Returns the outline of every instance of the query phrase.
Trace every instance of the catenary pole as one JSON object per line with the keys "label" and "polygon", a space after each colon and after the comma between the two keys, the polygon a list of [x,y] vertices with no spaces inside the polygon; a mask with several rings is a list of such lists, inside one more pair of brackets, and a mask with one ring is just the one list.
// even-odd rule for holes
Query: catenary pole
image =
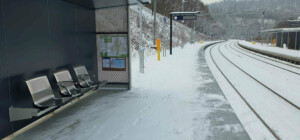
{"label": "catenary pole", "polygon": [[174,15],[170,14],[170,55],[172,55],[172,24],[173,16]]}
{"label": "catenary pole", "polygon": [[142,3],[139,3],[140,7],[139,8],[139,17],[140,23],[139,21],[140,25],[140,33],[139,48],[139,57],[140,71],[138,72],[143,73],[144,73],[144,49],[142,43],[142,29],[143,31],[142,24],[142,10],[143,6]]}
{"label": "catenary pole", "polygon": [[154,25],[153,38],[153,45],[156,45],[156,15],[157,9],[156,11],[157,7],[156,0],[154,0],[154,4],[153,2],[154,6]]}
{"label": "catenary pole", "polygon": [[[184,41],[183,43],[184,39],[184,33],[182,33],[182,41],[181,48],[185,47],[184,46]],[[184,2],[186,1],[182,0],[182,12],[184,12]],[[184,25],[184,20],[182,20],[182,25]]]}

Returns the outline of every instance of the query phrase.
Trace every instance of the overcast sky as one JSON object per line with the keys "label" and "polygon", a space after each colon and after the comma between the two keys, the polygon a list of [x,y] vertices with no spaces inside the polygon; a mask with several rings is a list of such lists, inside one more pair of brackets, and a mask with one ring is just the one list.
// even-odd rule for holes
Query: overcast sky
{"label": "overcast sky", "polygon": [[204,4],[208,4],[220,1],[223,1],[221,0],[201,0]]}

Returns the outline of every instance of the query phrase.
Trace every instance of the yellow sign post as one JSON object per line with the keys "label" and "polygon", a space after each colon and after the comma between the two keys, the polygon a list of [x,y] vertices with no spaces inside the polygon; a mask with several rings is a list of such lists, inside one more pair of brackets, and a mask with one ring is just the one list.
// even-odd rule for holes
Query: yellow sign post
{"label": "yellow sign post", "polygon": [[157,51],[158,55],[157,58],[159,62],[160,60],[160,39],[157,39],[157,44],[156,42],[157,46]]}
{"label": "yellow sign post", "polygon": [[276,39],[273,39],[273,46],[276,46]]}

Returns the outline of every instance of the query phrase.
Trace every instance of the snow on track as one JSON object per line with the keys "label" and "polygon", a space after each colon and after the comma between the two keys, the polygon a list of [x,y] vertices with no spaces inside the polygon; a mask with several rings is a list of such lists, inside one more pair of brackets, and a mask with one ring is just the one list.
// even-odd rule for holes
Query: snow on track
{"label": "snow on track", "polygon": [[255,115],[247,105],[242,99],[231,85],[227,82],[225,78],[215,65],[213,61],[210,56],[210,51],[211,47],[210,46],[205,53],[205,57],[207,62],[209,66],[224,94],[234,110],[244,127],[251,138],[251,139],[258,140],[268,140],[277,139],[270,132],[266,127]]}
{"label": "snow on track", "polygon": [[300,90],[299,86],[300,84],[300,75],[297,75],[293,73],[271,66],[264,63],[256,60],[250,59],[246,56],[242,54],[238,54],[234,51],[230,51],[230,52],[225,48],[227,47],[222,47],[221,50],[225,56],[242,69],[259,81],[279,94],[294,104],[299,108],[300,106],[300,95],[298,91]]}
{"label": "snow on track", "polygon": [[248,56],[264,62],[271,65],[276,65],[276,66],[287,70],[296,73],[300,74],[300,67],[297,65],[284,61],[267,56],[262,54],[256,53],[252,51],[245,49],[238,45],[238,43],[233,43],[235,44],[234,48],[232,45],[231,48],[232,48],[239,52],[244,54]]}
{"label": "snow on track", "polygon": [[242,41],[237,42],[247,48],[255,50],[262,52],[272,53],[273,54],[277,56],[280,56],[294,59],[295,60],[300,60],[300,52],[298,51],[292,50],[281,48],[275,47],[271,47],[263,45],[257,44],[251,44],[250,42]]}
{"label": "snow on track", "polygon": [[[299,77],[291,77],[287,72],[283,72],[283,70],[277,69],[269,65],[269,66],[259,61],[251,59],[241,55],[233,54],[234,50],[227,50],[225,45],[230,45],[230,41],[229,43],[223,43],[212,49],[212,56],[214,57],[217,64],[225,75],[251,106],[259,115],[266,123],[277,136],[281,139],[296,139],[300,137],[299,129],[300,123],[300,111],[296,108],[287,103],[287,102],[259,83],[251,78],[233,65],[219,52],[222,52],[230,60],[237,65],[248,72],[254,75],[265,83],[279,91],[283,96],[292,100],[295,104],[299,104],[299,96],[295,92],[300,90],[291,82],[299,83]],[[250,136],[251,137],[255,137],[254,130],[250,130],[247,125],[244,125]],[[221,87],[225,90],[229,88],[225,86]],[[245,124],[243,120],[241,118],[241,123]],[[219,80],[218,81],[220,83],[224,83]],[[242,112],[240,111],[234,110],[237,112]],[[220,51],[218,47],[221,47]],[[282,83],[279,85],[276,83]],[[228,95],[228,89],[227,92]]]}

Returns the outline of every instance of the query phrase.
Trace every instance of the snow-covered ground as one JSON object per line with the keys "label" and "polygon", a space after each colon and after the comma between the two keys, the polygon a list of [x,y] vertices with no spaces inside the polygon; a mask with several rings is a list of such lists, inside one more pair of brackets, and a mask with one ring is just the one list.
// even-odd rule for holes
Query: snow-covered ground
{"label": "snow-covered ground", "polygon": [[209,71],[201,51],[201,49],[205,44],[195,43],[197,44],[187,44],[183,49],[179,48],[175,48],[172,56],[162,57],[161,61],[157,61],[156,55],[152,55],[146,58],[145,62],[146,66],[144,75],[138,72],[138,59],[134,59],[132,63],[133,88],[129,91],[115,92],[102,95],[104,91],[99,91],[71,106],[63,111],[56,114],[51,118],[19,136],[15,139],[92,139],[115,140],[140,140],[144,139],[155,140],[188,140],[211,139],[250,139],[234,113]]}
{"label": "snow-covered ground", "polygon": [[[151,54],[150,52],[152,51],[151,47],[153,47],[153,32],[154,18],[152,14],[152,10],[144,6],[143,6],[142,10],[143,26],[143,39],[142,44],[145,49],[146,55]],[[137,5],[132,5],[129,10],[130,18],[130,30],[131,34],[130,38],[131,46],[132,50],[138,50],[139,46],[139,41],[140,37],[139,30],[140,32],[139,19],[139,6]],[[173,20],[173,47],[179,47],[183,45],[181,44],[186,44],[191,41],[191,35],[192,29],[184,25],[179,22]],[[168,16],[166,19],[167,23],[166,24],[165,29],[163,29],[165,24],[164,24],[163,20],[164,16],[158,13],[157,12],[157,16],[156,29],[157,27],[156,35],[157,39],[161,39],[162,46],[164,43],[168,49],[169,48],[170,26],[170,21]],[[200,33],[196,35],[196,40],[203,40],[201,41],[209,40],[210,37],[207,36],[201,33]],[[134,51],[133,56],[137,55]]]}
{"label": "snow-covered ground", "polygon": [[[299,91],[300,78],[299,74],[299,68],[296,72],[287,71],[286,69],[290,69],[288,65],[282,66],[282,64],[274,61],[270,64],[266,64],[270,61],[263,57],[256,57],[256,59],[249,57],[252,54],[236,46],[236,41],[230,41],[225,43],[220,44],[213,48],[208,48],[212,50],[212,55],[221,71],[234,86],[235,89],[231,86],[216,67],[210,57],[209,51],[206,51],[206,58],[219,84],[243,125],[252,139],[297,139],[300,137],[298,129],[300,125],[300,117],[299,105],[300,97],[297,91]],[[257,115],[255,115],[238,94],[236,91],[237,90],[250,106],[250,107],[256,111]],[[237,51],[236,50],[244,51],[244,53]],[[238,66],[240,69],[236,68],[234,65]],[[225,59],[228,58],[232,63]],[[286,102],[287,99],[291,103]],[[274,134],[270,134],[272,130]],[[285,69],[279,68],[281,67],[285,68]],[[256,116],[258,115],[261,119]],[[253,78],[257,80],[256,82]]]}
{"label": "snow-covered ground", "polygon": [[267,45],[263,45],[258,43],[257,44],[253,44],[249,42],[243,41],[239,41],[239,45],[240,44],[247,48],[247,49],[254,50],[265,53],[270,54],[274,54],[272,55],[277,56],[285,58],[292,58],[290,59],[300,61],[300,51],[287,49],[283,48],[275,47],[271,47]]}

